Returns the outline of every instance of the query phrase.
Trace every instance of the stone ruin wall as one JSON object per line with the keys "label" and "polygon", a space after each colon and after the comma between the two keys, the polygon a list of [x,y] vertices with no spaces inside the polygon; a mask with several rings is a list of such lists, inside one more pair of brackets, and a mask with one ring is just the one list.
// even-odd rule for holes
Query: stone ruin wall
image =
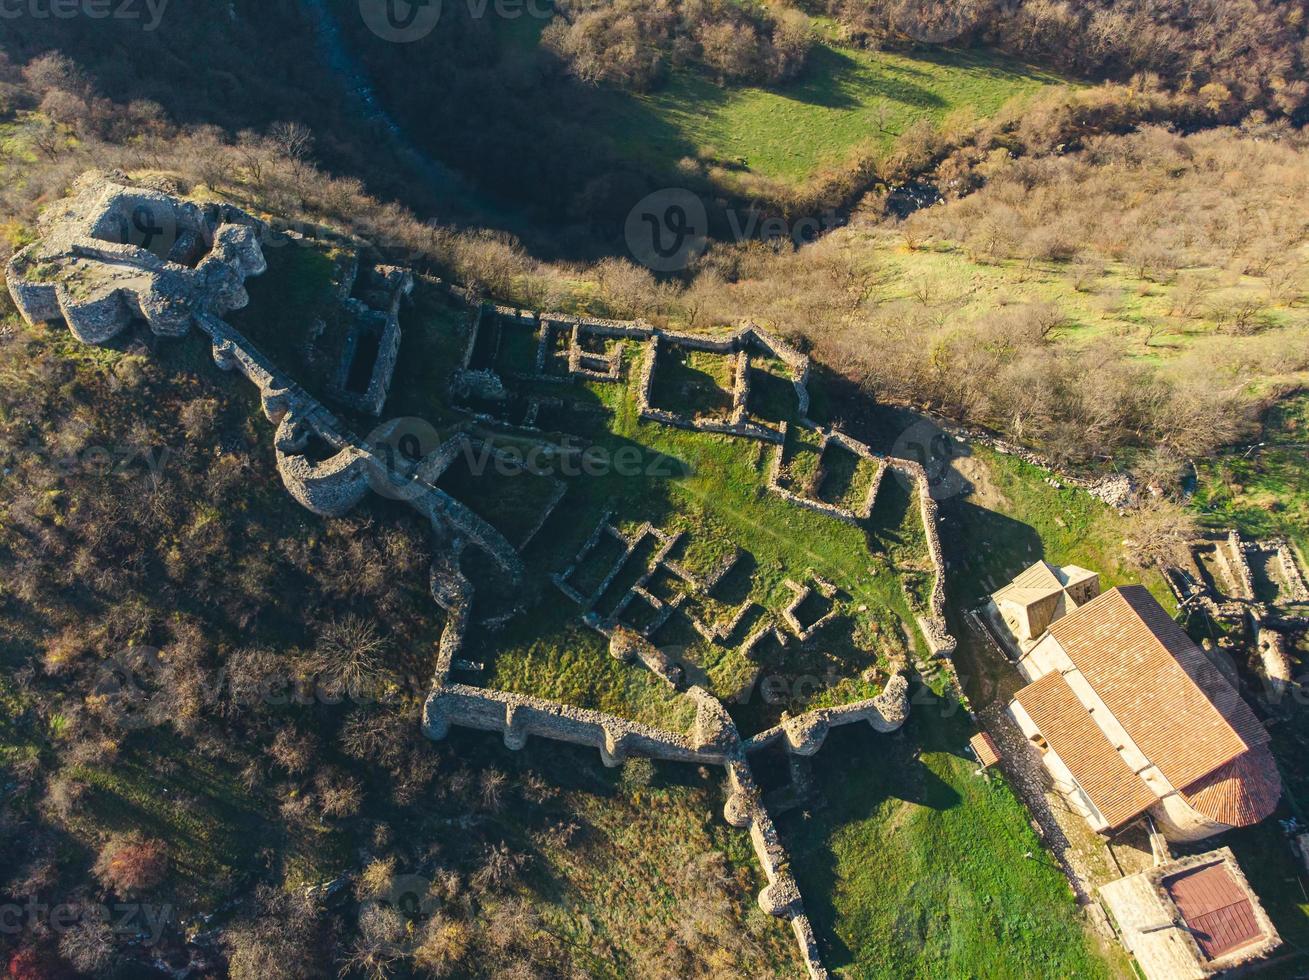
{"label": "stone ruin wall", "polygon": [[[393,483],[410,505],[447,533],[452,555],[437,555],[432,564],[432,595],[448,614],[440,642],[434,686],[424,707],[423,730],[429,738],[443,738],[452,724],[501,733],[509,748],[521,748],[532,735],[596,747],[608,766],[636,756],[727,766],[731,791],[724,815],[734,826],[747,827],[769,884],[760,895],[760,907],[790,921],[811,977],[826,977],[816,941],[777,833],[754,782],[739,735],[721,703],[698,687],[686,693],[696,702],[696,719],[691,734],[670,733],[591,710],[448,682],[469,625],[472,587],[457,569],[457,555],[466,540],[478,545],[517,577],[522,575],[521,561],[503,536],[436,487],[421,486],[415,499],[411,482],[397,480],[371,446],[356,442],[330,412],[290,380],[244,337],[219,317],[245,303],[244,277],[266,269],[251,217],[248,224],[219,227],[213,249],[186,278],[187,328],[192,320],[209,336],[216,365],[226,371],[237,370],[258,388],[264,415],[277,426],[274,445],[279,473],[291,497],[310,510],[328,517],[343,514],[361,502],[379,475]],[[112,336],[140,312],[157,332],[177,335],[176,309],[152,297],[133,310],[118,292],[80,308],[66,302],[60,286],[27,281],[21,252],[7,267],[6,278],[19,309],[30,322],[58,320],[71,310],[88,336]],[[907,680],[897,673],[880,696],[845,706],[808,711],[750,740],[749,751],[777,743],[796,756],[817,753],[831,727],[864,721],[882,733],[900,728],[908,714]],[[749,325],[727,340],[666,333],[668,340],[694,349],[739,354],[737,402],[748,393],[748,376],[741,390],[741,362],[748,364],[747,345],[757,342],[791,366],[802,411],[807,411],[808,359]],[[935,507],[919,466],[920,504],[937,577],[933,594],[933,615],[939,618],[944,600]],[[648,397],[660,333],[644,325],[591,320],[587,327],[648,339],[651,351],[643,370],[641,390]],[[754,425],[702,428],[775,441],[775,433]],[[315,462],[306,453],[312,439],[320,439],[333,453]],[[143,268],[155,269],[156,262],[136,256]]]}
{"label": "stone ruin wall", "polygon": [[[748,371],[750,347],[756,345],[788,364],[802,415],[808,410],[808,358],[772,337],[753,324],[746,323],[735,333],[721,337],[700,335],[657,329],[650,333],[637,388],[637,410],[642,419],[685,430],[754,439],[779,445],[784,437],[781,431],[749,420],[746,402],[750,389]],[[736,375],[734,379],[732,418],[728,421],[703,418],[691,418],[652,406],[652,394],[660,347],[664,343],[690,350],[738,357]]]}
{"label": "stone ruin wall", "polygon": [[924,467],[916,461],[894,458],[888,462],[891,468],[901,473],[914,484],[919,504],[921,520],[933,569],[933,584],[926,616],[920,618],[920,625],[934,654],[947,658],[952,656],[957,646],[955,638],[950,634],[945,620],[946,598],[945,582],[946,565],[939,535],[939,507],[931,493],[931,484]]}
{"label": "stone ruin wall", "polygon": [[821,748],[827,736],[833,728],[865,721],[879,733],[890,733],[901,728],[909,716],[908,682],[904,674],[892,675],[882,693],[873,698],[834,707],[816,709],[788,719],[782,723],[756,735],[744,743],[745,752],[754,752],[779,744],[790,754],[806,757],[815,755]]}
{"label": "stone ruin wall", "polygon": [[[785,443],[791,427],[784,421],[781,425],[781,437],[770,464],[767,480],[769,490],[794,505],[849,524],[860,524],[871,516],[888,465],[886,459],[877,455],[866,445],[835,429],[826,429],[805,419],[802,424],[822,434],[825,448],[828,442],[833,442],[862,458],[877,461],[878,467],[860,511],[855,511],[794,492],[782,483],[782,475],[785,453]],[[821,483],[821,474],[815,482]]]}
{"label": "stone ruin wall", "polygon": [[1238,531],[1231,528],[1225,541],[1226,551],[1221,543],[1215,547],[1215,554],[1220,565],[1228,577],[1236,598],[1253,601],[1256,596],[1252,574],[1247,558],[1244,544]]}
{"label": "stone ruin wall", "polygon": [[[245,277],[262,273],[266,267],[255,230],[261,225],[254,218],[230,206],[198,206],[147,188],[129,186],[121,172],[107,177],[89,172],[76,180],[72,195],[48,209],[41,219],[42,237],[13,256],[6,267],[6,281],[16,306],[28,322],[63,322],[83,343],[105,343],[140,318],[159,336],[184,336],[194,315],[210,309],[220,314],[246,306]],[[138,244],[107,238],[114,231],[129,239],[128,211],[143,211],[151,222],[148,234],[175,232],[168,258],[162,258]],[[207,253],[192,267],[181,263],[200,245],[208,245]]]}
{"label": "stone ruin wall", "polygon": [[1281,570],[1288,596],[1292,602],[1309,602],[1309,589],[1289,542],[1284,538],[1278,538],[1269,543],[1275,551]]}
{"label": "stone ruin wall", "polygon": [[507,748],[521,750],[532,736],[598,749],[606,766],[615,768],[632,756],[695,764],[725,765],[732,756],[739,739],[729,717],[716,698],[699,688],[691,688],[686,695],[696,703],[696,719],[691,731],[685,734],[667,731],[594,710],[576,707],[531,696],[447,682],[432,691],[424,708],[423,733],[433,740],[444,740],[452,725],[502,734]]}
{"label": "stone ruin wall", "polygon": [[[237,370],[259,389],[263,414],[277,429],[273,440],[279,474],[293,500],[323,516],[341,516],[359,503],[377,479],[395,480],[372,447],[357,443],[333,415],[283,373],[220,315],[247,303],[244,279],[267,270],[256,231],[262,223],[229,207],[219,210],[226,223],[213,229],[213,247],[193,269],[165,262],[135,246],[99,242],[80,250],[87,229],[100,226],[106,212],[123,194],[164,202],[178,210],[199,209],[151,191],[124,187],[91,174],[78,181],[79,195],[57,210],[70,223],[49,225],[49,241],[40,240],[9,261],[5,279],[15,286],[14,301],[29,322],[55,322],[73,313],[69,326],[80,316],[87,335],[108,339],[127,327],[139,311],[156,334],[180,335],[173,318],[184,310],[187,330],[193,322],[210,338],[215,364],[224,371]],[[23,275],[31,256],[49,253],[129,257],[154,276],[135,283],[140,293],[125,301],[123,286],[83,308],[65,303],[63,283],[31,285]],[[522,563],[500,533],[444,492],[423,486],[415,498],[411,487],[399,487],[400,495],[432,522],[434,530],[468,538],[483,548],[512,575],[521,579]],[[311,438],[320,438],[336,453],[315,463],[303,454]],[[169,317],[150,319],[160,295],[177,301],[164,309]],[[104,319],[87,320],[87,309]],[[53,306],[47,301],[52,290],[58,302]]]}

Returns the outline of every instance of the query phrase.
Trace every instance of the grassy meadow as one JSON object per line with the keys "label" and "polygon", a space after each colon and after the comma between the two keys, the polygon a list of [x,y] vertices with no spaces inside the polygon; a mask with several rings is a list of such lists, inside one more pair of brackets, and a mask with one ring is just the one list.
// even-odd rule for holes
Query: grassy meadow
{"label": "grassy meadow", "polygon": [[828,965],[838,976],[866,980],[908,976],[1043,977],[1108,977],[1125,975],[1119,957],[1106,961],[1079,922],[1068,883],[1027,823],[1025,810],[1001,779],[979,777],[965,747],[971,728],[961,708],[921,691],[906,729],[893,736],[880,736],[859,725],[833,732],[814,764],[815,783],[827,805],[786,814],[781,820],[795,870]]}
{"label": "grassy meadow", "polygon": [[[1128,358],[1160,367],[1193,367],[1206,344],[1216,341],[1231,345],[1267,343],[1263,334],[1309,325],[1309,310],[1293,296],[1272,298],[1267,277],[1212,267],[1191,267],[1165,277],[1151,278],[1126,261],[1109,261],[1088,273],[1067,262],[975,256],[963,244],[947,240],[922,241],[899,230],[854,228],[839,233],[842,249],[875,272],[875,298],[882,303],[903,302],[921,306],[954,323],[965,323],[982,315],[1027,303],[1057,304],[1060,320],[1050,335],[1053,342],[1085,350],[1107,341],[1121,347]],[[1224,334],[1219,321],[1242,312],[1254,320],[1248,336]],[[1267,376],[1255,379],[1261,387],[1304,378]]]}
{"label": "grassy meadow", "polygon": [[[957,111],[974,118],[991,115],[1009,100],[1034,94],[1048,85],[1067,84],[1065,78],[986,51],[938,49],[906,53],[857,49],[834,41],[830,26],[818,21],[819,37],[799,78],[773,87],[719,85],[700,71],[676,70],[656,90],[642,94],[602,87],[587,119],[580,124],[587,138],[612,150],[616,158],[639,164],[654,175],[675,176],[680,161],[689,158],[711,167],[714,180],[729,189],[745,190],[751,177],[793,189],[853,163],[857,158],[885,153],[899,136],[920,120],[938,124]],[[544,22],[530,18],[497,21],[495,27],[507,62],[531,60]]]}
{"label": "grassy meadow", "polygon": [[647,94],[613,93],[608,107],[594,118],[598,135],[609,138],[623,158],[640,161],[656,172],[667,172],[685,156],[719,167],[718,177],[730,185],[737,175],[747,174],[794,186],[850,163],[856,156],[883,153],[916,121],[938,123],[957,110],[982,117],[994,113],[1006,102],[1060,81],[1057,77],[999,56],[969,51],[941,51],[908,54],[854,49],[823,42],[815,45],[803,74],[795,81],[773,88],[720,86],[699,73],[677,72],[664,87]]}

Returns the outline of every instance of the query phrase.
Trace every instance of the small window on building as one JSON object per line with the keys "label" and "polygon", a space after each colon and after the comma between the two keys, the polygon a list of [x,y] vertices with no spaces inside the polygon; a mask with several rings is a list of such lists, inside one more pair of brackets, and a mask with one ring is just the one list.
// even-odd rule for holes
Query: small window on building
{"label": "small window on building", "polygon": [[1038,732],[1030,736],[1030,740],[1043,752],[1047,751],[1048,745],[1043,736]]}

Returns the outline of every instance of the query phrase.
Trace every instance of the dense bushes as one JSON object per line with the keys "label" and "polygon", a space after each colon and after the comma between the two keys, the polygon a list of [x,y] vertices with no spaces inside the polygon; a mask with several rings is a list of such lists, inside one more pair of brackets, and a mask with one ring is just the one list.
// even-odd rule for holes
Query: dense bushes
{"label": "dense bushes", "polygon": [[651,5],[633,0],[576,0],[557,5],[560,16],[543,33],[542,44],[566,60],[572,73],[586,82],[605,82],[639,90],[653,89],[673,66],[700,65],[722,82],[771,84],[792,78],[803,68],[812,40],[808,19],[797,10],[783,9],[775,14],[767,8],[751,8],[725,0],[659,0]]}
{"label": "dense bushes", "polygon": [[980,42],[1014,55],[1084,77],[1124,80],[1144,71],[1160,75],[1173,89],[1197,91],[1216,110],[1232,120],[1252,108],[1302,119],[1309,103],[1307,31],[1309,23],[1303,3],[1277,0],[1134,0],[1128,3],[1101,0],[828,0],[828,9],[842,21],[853,40],[871,44]]}

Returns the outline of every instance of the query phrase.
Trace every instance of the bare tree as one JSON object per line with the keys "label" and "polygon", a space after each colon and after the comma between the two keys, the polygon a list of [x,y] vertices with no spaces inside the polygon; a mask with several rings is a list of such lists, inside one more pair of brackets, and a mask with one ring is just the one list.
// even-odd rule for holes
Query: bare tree
{"label": "bare tree", "polygon": [[1195,516],[1179,505],[1163,498],[1148,498],[1128,514],[1124,537],[1124,545],[1131,560],[1141,568],[1164,567],[1176,564],[1185,559],[1187,547],[1198,535],[1198,525]]}

